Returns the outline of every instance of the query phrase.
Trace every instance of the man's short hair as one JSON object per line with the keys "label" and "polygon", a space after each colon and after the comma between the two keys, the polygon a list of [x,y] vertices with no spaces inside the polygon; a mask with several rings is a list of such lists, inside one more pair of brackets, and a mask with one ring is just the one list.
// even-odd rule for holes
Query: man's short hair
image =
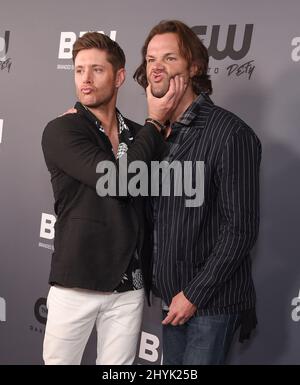
{"label": "man's short hair", "polygon": [[113,41],[110,37],[101,33],[95,32],[87,32],[76,40],[73,46],[72,55],[74,63],[77,55],[81,50],[94,48],[105,51],[107,54],[107,59],[112,65],[115,71],[125,67],[125,55],[122,49],[117,42]]}

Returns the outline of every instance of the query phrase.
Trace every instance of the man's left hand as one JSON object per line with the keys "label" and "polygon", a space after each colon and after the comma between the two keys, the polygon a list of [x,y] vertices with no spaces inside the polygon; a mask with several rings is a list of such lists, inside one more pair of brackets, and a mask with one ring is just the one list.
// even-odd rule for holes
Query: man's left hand
{"label": "man's left hand", "polygon": [[171,303],[169,307],[169,311],[168,314],[162,322],[163,325],[171,324],[172,326],[182,325],[192,317],[195,312],[197,308],[194,304],[193,304],[184,296],[183,292],[179,292],[175,297],[174,296]]}

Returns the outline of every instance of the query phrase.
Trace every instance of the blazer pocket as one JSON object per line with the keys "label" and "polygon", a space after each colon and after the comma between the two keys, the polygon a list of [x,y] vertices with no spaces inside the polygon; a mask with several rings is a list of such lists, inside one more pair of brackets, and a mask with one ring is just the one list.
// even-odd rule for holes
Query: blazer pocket
{"label": "blazer pocket", "polygon": [[73,221],[92,222],[105,226],[106,226],[106,221],[99,219],[84,217],[71,217],[70,219]]}

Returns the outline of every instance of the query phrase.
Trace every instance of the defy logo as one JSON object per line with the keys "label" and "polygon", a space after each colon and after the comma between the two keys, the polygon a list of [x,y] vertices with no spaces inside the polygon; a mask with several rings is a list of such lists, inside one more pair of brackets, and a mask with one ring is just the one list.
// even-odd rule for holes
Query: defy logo
{"label": "defy logo", "polygon": [[[228,58],[234,61],[233,63],[226,67],[227,75],[233,77],[233,76],[241,78],[244,77],[250,79],[255,69],[254,60],[250,60],[240,63],[235,62],[244,58],[245,58],[249,51],[251,46],[253,31],[253,24],[246,24],[244,28],[236,25],[237,24],[230,24],[227,28],[220,25],[213,25],[211,29],[211,34],[207,34],[208,26],[194,26],[192,29],[198,36],[204,40],[207,47],[209,56],[218,61]],[[218,74],[223,69],[217,66],[215,67],[209,67],[208,72],[210,75],[211,73]]]}
{"label": "defy logo", "polygon": [[0,297],[0,321],[5,322],[6,320],[6,302],[4,298]]}
{"label": "defy logo", "polygon": [[291,42],[291,45],[295,47],[292,51],[291,56],[292,60],[295,62],[296,62],[300,61],[300,37],[294,37]]}
{"label": "defy logo", "polygon": [[[210,56],[217,60],[222,60],[228,57],[233,60],[241,60],[246,56],[250,49],[253,31],[253,24],[246,24],[244,29],[244,33],[241,46],[239,49],[236,49],[237,31],[237,24],[232,24],[228,26],[226,41],[224,48],[220,48],[219,39],[220,41],[220,32],[221,26],[219,25],[213,25],[209,44],[206,44]],[[206,36],[208,27],[206,26],[194,26],[192,28],[195,33],[200,36]],[[223,31],[221,33],[222,35],[224,33],[224,27],[222,27]],[[239,41],[241,41],[240,36],[239,37]]]}
{"label": "defy logo", "polygon": [[[72,48],[77,38],[76,33],[72,32],[61,32],[59,48],[58,57],[60,59],[72,59]],[[116,37],[116,31],[112,30],[114,31],[110,31],[109,37],[113,40],[115,41]],[[80,32],[79,35],[80,37],[88,31],[84,31],[86,32]],[[97,31],[100,33],[104,34],[104,31]]]}
{"label": "defy logo", "polygon": [[3,129],[3,119],[0,119],[0,145],[2,143],[2,139]]}
{"label": "defy logo", "polygon": [[5,31],[3,36],[0,32],[0,70],[5,70],[6,68],[9,73],[11,66],[12,62],[10,57],[9,59],[7,56],[9,45],[10,35],[10,31]]}

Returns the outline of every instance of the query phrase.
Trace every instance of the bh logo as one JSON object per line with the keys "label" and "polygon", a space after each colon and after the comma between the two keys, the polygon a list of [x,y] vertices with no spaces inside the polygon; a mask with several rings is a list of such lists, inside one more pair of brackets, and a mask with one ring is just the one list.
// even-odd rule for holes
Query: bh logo
{"label": "bh logo", "polygon": [[[58,58],[61,59],[72,59],[72,51],[73,45],[75,42],[77,38],[76,33],[72,32],[61,32],[59,49]],[[112,30],[109,35],[111,39],[115,41],[116,37],[116,32],[118,31]],[[86,31],[84,32],[80,32],[79,34],[80,38],[84,33],[85,35]],[[97,31],[100,33],[104,34],[104,32],[102,31]]]}
{"label": "bh logo", "polygon": [[298,297],[294,297],[291,302],[291,305],[294,307],[291,313],[291,317],[294,322],[296,322],[300,321],[300,289],[299,292]]}
{"label": "bh logo", "polygon": [[[209,43],[205,43],[208,49],[208,54],[212,57],[217,60],[222,60],[228,57],[233,60],[241,60],[246,56],[249,51],[251,45],[251,41],[253,32],[253,24],[245,24],[244,34],[241,47],[239,50],[235,50],[236,42],[236,36],[237,24],[232,24],[228,26],[228,30],[225,45],[223,49],[219,49],[219,41],[222,37],[223,42],[223,35],[220,36],[220,25],[213,25]],[[201,25],[192,27],[193,31],[200,36],[206,36],[207,32],[208,26]],[[241,41],[239,37],[238,41]]]}
{"label": "bh logo", "polygon": [[0,61],[5,61],[8,50],[9,45],[10,31],[5,31],[4,36],[1,36],[0,34]]}
{"label": "bh logo", "polygon": [[2,139],[3,129],[3,119],[0,119],[0,145],[2,143]]}
{"label": "bh logo", "polygon": [[40,233],[40,237],[43,238],[51,240],[53,240],[55,235],[55,227],[56,217],[53,215],[45,213],[42,213],[41,220]]}
{"label": "bh logo", "polygon": [[159,356],[159,354],[158,349],[160,344],[159,339],[157,336],[143,331],[142,330],[141,335],[139,353],[138,357],[144,360],[154,363],[158,360]]}
{"label": "bh logo", "polygon": [[295,47],[292,51],[291,56],[292,60],[295,62],[296,62],[300,61],[300,37],[294,37],[292,40],[291,45]]}
{"label": "bh logo", "polygon": [[4,298],[0,297],[0,321],[5,322],[6,320],[6,302]]}

